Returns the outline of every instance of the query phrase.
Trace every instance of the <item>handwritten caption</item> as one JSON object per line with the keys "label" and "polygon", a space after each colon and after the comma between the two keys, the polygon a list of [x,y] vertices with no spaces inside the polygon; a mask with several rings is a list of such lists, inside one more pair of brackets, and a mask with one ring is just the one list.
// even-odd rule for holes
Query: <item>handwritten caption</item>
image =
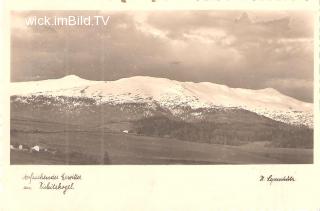
{"label": "handwritten caption", "polygon": [[57,174],[43,174],[45,173],[36,174],[33,172],[30,174],[25,174],[22,179],[26,181],[27,183],[28,184],[24,185],[23,189],[31,190],[33,188],[37,188],[41,190],[61,191],[64,195],[65,194],[70,190],[74,190],[75,188],[75,183],[80,180],[82,180],[82,175],[80,174],[69,174],[63,173],[59,175]]}
{"label": "handwritten caption", "polygon": [[286,175],[288,176],[279,176],[281,177],[277,176],[271,175],[266,176],[264,175],[260,175],[259,180],[261,182],[268,182],[271,186],[274,183],[281,183],[285,182],[289,183],[291,182],[295,182],[296,180],[294,176]]}

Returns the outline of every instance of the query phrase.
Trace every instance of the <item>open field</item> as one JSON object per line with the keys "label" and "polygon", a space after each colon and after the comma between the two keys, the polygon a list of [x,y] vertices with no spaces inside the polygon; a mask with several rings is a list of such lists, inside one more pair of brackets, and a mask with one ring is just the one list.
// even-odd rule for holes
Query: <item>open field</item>
{"label": "open field", "polygon": [[99,129],[87,128],[82,128],[75,125],[66,125],[55,123],[26,120],[18,120],[16,119],[11,121],[11,143],[16,145],[23,144],[31,147],[37,145],[47,149],[54,149],[56,152],[52,154],[45,152],[32,152],[15,150],[11,150],[11,164],[260,164],[309,163],[313,163],[313,149],[299,149],[277,148],[265,147],[260,144],[251,144],[239,146],[232,146],[213,144],[184,141],[170,138],[164,138],[141,136]]}

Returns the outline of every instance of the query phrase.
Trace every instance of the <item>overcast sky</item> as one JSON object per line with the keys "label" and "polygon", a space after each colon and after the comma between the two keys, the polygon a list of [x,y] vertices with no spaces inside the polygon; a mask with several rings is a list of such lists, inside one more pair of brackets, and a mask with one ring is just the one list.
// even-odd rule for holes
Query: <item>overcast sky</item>
{"label": "overcast sky", "polygon": [[[298,99],[311,102],[313,94],[313,18],[311,14],[299,11],[284,12],[260,11],[194,11],[146,12],[78,12],[74,11],[56,12],[13,12],[11,21],[12,25],[11,46],[11,81],[28,81],[62,77],[70,74],[74,74],[86,79],[97,80],[110,80],[139,75],[162,77],[183,81],[192,81],[196,82],[205,81],[227,85],[233,87],[256,89],[271,87],[276,89],[283,93]],[[87,27],[82,26],[76,27],[67,26],[63,27],[26,26],[25,18],[34,15],[38,16],[97,15],[111,16],[107,26]]]}

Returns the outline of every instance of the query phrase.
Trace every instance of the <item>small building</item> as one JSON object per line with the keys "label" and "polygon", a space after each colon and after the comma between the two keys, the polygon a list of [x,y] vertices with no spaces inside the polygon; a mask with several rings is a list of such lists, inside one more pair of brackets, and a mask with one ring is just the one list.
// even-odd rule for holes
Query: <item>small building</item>
{"label": "small building", "polygon": [[11,143],[13,144],[10,144],[10,149],[17,150],[19,149],[19,144],[15,143]]}
{"label": "small building", "polygon": [[24,151],[28,151],[29,149],[29,147],[27,145],[21,144],[18,146],[18,150]]}
{"label": "small building", "polygon": [[40,151],[40,147],[37,145],[33,146],[31,149],[31,151],[35,151],[39,152]]}
{"label": "small building", "polygon": [[123,133],[127,133],[128,135],[129,131],[127,130],[123,130]]}

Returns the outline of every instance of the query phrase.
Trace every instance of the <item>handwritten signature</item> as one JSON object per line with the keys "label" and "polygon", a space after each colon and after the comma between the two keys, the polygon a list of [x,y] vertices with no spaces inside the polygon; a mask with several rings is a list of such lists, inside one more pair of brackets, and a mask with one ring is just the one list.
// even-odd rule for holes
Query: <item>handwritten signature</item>
{"label": "handwritten signature", "polygon": [[271,175],[266,176],[262,175],[260,176],[259,181],[262,182],[269,182],[270,184],[270,185],[275,182],[295,182],[296,180],[294,176],[287,175],[285,176],[275,176],[271,174]]}

